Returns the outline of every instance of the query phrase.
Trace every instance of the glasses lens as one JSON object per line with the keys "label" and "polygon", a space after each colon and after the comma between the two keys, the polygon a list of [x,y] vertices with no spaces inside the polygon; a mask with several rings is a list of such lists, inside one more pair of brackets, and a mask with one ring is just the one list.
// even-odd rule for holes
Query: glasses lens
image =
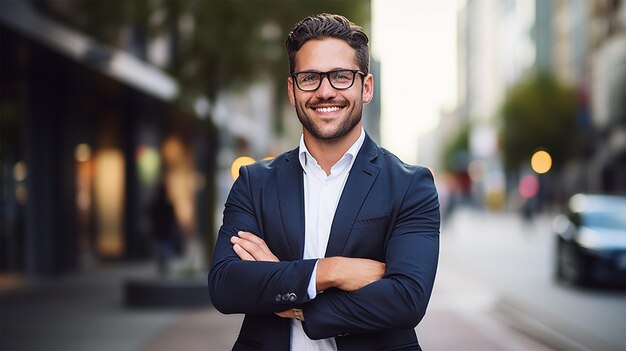
{"label": "glasses lens", "polygon": [[296,78],[298,87],[303,90],[313,90],[317,89],[320,83],[321,78],[321,74],[316,72],[304,72],[296,74]]}
{"label": "glasses lens", "polygon": [[337,71],[329,72],[329,79],[333,87],[337,89],[345,89],[349,88],[353,84],[355,72],[347,70],[339,70]]}

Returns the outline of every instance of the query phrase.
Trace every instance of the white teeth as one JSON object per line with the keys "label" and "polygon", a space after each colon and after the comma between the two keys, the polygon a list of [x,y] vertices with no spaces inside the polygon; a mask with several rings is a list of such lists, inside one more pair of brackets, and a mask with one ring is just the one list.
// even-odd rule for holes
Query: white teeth
{"label": "white teeth", "polygon": [[316,111],[324,113],[332,112],[337,111],[341,108],[339,107],[333,106],[335,107],[324,107],[316,108]]}

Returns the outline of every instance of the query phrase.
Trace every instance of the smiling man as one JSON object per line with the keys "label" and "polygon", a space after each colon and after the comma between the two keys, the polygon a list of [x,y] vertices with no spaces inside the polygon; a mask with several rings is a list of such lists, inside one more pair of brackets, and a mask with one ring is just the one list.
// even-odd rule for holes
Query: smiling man
{"label": "smiling man", "polygon": [[288,96],[304,129],[299,147],[272,160],[242,167],[225,205],[223,224],[219,232],[209,276],[210,295],[214,306],[223,313],[246,313],[234,350],[421,350],[414,329],[425,313],[434,282],[439,252],[439,206],[432,176],[426,168],[408,165],[374,143],[364,130],[361,123],[363,104],[370,102],[374,92],[374,78],[369,72],[368,38],[361,28],[340,15],[322,14],[305,18],[292,29],[286,41],[291,74],[287,80]]}

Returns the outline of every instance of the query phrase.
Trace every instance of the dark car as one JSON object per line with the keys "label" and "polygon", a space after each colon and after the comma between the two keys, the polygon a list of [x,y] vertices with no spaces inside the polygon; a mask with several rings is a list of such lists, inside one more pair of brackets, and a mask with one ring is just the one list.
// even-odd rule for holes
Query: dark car
{"label": "dark car", "polygon": [[556,276],[558,280],[575,285],[583,286],[594,283],[626,285],[626,196],[585,194],[576,194],[569,199],[567,213],[556,217],[553,223],[553,229],[556,234]]}

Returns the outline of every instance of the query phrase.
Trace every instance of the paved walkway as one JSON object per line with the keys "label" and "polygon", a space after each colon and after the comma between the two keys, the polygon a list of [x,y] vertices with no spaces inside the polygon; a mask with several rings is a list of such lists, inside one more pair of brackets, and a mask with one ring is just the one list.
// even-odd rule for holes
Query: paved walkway
{"label": "paved walkway", "polygon": [[149,265],[109,265],[74,275],[47,280],[27,281],[21,287],[3,291],[0,295],[0,350],[85,351],[112,351],[139,350],[163,330],[174,324],[184,315],[184,311],[166,310],[131,310],[123,306],[122,286],[126,277],[152,274],[154,268]]}
{"label": "paved walkway", "polygon": [[[48,281],[27,282],[23,287],[0,293],[0,350],[84,351],[109,350],[158,350],[229,350],[235,340],[241,320],[241,315],[224,316],[211,308],[192,310],[142,310],[128,309],[123,306],[122,289],[124,280],[130,276],[154,274],[154,267],[147,265],[105,266],[75,275]],[[497,299],[493,292],[478,284],[449,263],[443,255],[434,292],[426,317],[417,328],[421,344],[426,351],[449,350],[532,350],[541,351],[550,349],[526,335],[519,333],[506,325],[494,311],[494,304]]]}
{"label": "paved walkway", "polygon": [[552,349],[530,337],[509,326],[497,311],[498,296],[494,292],[479,284],[456,267],[452,267],[444,255],[442,256],[433,294],[424,320],[418,325],[417,330],[423,349],[427,351],[445,351],[449,350],[480,351],[495,351],[499,350],[520,351],[547,351]]}
{"label": "paved walkway", "polygon": [[[493,293],[448,267],[445,260],[440,268],[435,290],[426,316],[417,329],[420,342],[425,351],[465,350],[488,351],[506,350],[517,351],[547,351],[551,349],[528,336],[517,332],[502,321],[493,309],[497,297]],[[165,351],[174,350],[226,350],[231,348],[241,322],[241,316],[224,316],[212,309],[208,309],[187,314],[162,331],[142,349],[146,351],[151,350]]]}

